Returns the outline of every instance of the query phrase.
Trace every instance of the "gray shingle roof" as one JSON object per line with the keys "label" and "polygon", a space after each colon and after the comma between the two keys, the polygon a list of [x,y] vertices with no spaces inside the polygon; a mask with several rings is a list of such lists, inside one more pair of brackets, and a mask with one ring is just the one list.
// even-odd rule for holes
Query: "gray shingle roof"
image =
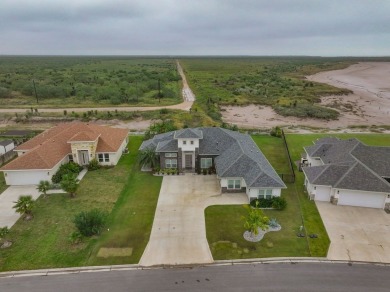
{"label": "gray shingle roof", "polygon": [[341,140],[336,139],[332,140],[323,140],[317,144],[305,148],[306,152],[313,157],[320,157],[325,164],[321,166],[307,167],[303,168],[304,173],[311,184],[322,185],[330,185],[337,188],[377,192],[390,192],[390,184],[381,177],[390,177],[390,147],[384,147],[368,146],[355,139]]}
{"label": "gray shingle roof", "polygon": [[343,189],[352,189],[365,191],[380,192],[390,192],[390,184],[367,168],[361,162],[356,162],[340,180],[336,183],[335,187]]}
{"label": "gray shingle roof", "polygon": [[156,135],[151,139],[144,141],[143,142],[140,147],[139,150],[143,150],[147,148],[156,148],[158,143],[162,141],[165,141],[173,139],[174,132],[167,132],[169,133],[158,134]]}
{"label": "gray shingle roof", "polygon": [[158,142],[156,149],[156,152],[177,152],[178,150],[178,145],[177,140],[171,139],[173,140],[166,140]]}
{"label": "gray shingle roof", "polygon": [[1,146],[7,146],[13,143],[13,141],[8,139],[9,140],[1,140],[0,143]]}
{"label": "gray shingle roof", "polygon": [[351,153],[352,155],[361,162],[379,175],[383,177],[390,177],[390,147],[367,146],[363,144],[359,144]]}
{"label": "gray shingle roof", "polygon": [[176,139],[181,138],[189,138],[202,139],[203,137],[202,131],[196,128],[187,128],[185,129],[177,130],[174,135],[175,140]]}
{"label": "gray shingle roof", "polygon": [[215,163],[217,175],[221,177],[240,177],[244,178],[247,187],[270,187],[285,188],[285,185],[253,140],[249,135],[220,128],[213,127],[209,128],[184,129],[174,132],[167,133],[167,135],[163,137],[156,136],[152,139],[144,142],[141,146],[140,150],[151,145],[155,145],[159,151],[164,152],[177,150],[177,142],[176,138],[195,138],[194,135],[204,138],[199,141],[199,155],[218,155],[215,159]]}

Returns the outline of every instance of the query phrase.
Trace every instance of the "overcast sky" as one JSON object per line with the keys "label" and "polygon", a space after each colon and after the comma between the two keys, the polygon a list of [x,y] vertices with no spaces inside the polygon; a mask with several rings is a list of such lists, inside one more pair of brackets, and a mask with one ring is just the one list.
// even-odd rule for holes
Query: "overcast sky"
{"label": "overcast sky", "polygon": [[0,0],[0,54],[109,55],[307,55],[340,56],[350,55],[367,56],[390,55],[390,0],[203,0],[65,0]]}

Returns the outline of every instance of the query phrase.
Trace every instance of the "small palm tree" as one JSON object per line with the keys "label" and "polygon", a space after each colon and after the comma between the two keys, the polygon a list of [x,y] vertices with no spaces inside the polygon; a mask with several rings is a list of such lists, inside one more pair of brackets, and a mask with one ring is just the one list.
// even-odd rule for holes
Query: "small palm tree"
{"label": "small palm tree", "polygon": [[79,180],[78,180],[76,175],[74,174],[64,174],[60,183],[62,189],[69,194],[71,198],[75,197],[76,192],[79,186]]}
{"label": "small palm tree", "polygon": [[265,230],[268,228],[268,224],[269,220],[258,207],[258,201],[256,204],[256,208],[251,208],[251,205],[247,205],[243,206],[248,210],[248,216],[243,218],[245,221],[244,227],[251,233],[251,237],[255,236],[258,234],[258,230],[260,229]]}
{"label": "small palm tree", "polygon": [[153,169],[157,166],[158,162],[157,157],[155,152],[155,148],[149,147],[139,152],[139,163],[141,166],[146,165],[148,165]]}
{"label": "small palm tree", "polygon": [[32,210],[35,202],[34,201],[31,195],[23,195],[19,197],[19,198],[15,203],[14,201],[15,205],[12,207],[17,210],[16,211],[16,212],[22,214],[20,215],[25,215],[25,220],[28,220],[32,218]]}
{"label": "small palm tree", "polygon": [[50,187],[50,183],[49,181],[45,181],[41,180],[38,185],[37,188],[38,191],[42,194],[44,198],[46,198],[47,192],[48,191]]}

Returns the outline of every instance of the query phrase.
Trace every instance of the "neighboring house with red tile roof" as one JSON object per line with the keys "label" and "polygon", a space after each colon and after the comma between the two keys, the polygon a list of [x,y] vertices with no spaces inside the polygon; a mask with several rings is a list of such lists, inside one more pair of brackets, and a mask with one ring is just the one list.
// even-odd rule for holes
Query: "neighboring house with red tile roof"
{"label": "neighboring house with red tile roof", "polygon": [[101,165],[116,165],[126,147],[128,140],[128,130],[114,128],[79,122],[73,123],[63,123],[47,130],[21,145],[14,150],[18,153],[18,157],[0,169],[4,174],[7,185],[23,185],[38,184],[40,180],[51,180],[51,178],[62,164],[73,161],[81,165],[87,165],[93,159],[97,159]]}

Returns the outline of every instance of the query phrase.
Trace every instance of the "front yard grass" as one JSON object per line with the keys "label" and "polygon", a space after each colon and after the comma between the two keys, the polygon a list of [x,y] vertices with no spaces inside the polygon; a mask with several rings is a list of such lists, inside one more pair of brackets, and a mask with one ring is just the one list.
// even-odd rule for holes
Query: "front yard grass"
{"label": "front yard grass", "polygon": [[[48,198],[39,198],[34,209],[34,220],[27,222],[20,219],[12,228],[8,237],[13,243],[11,248],[0,250],[0,271],[27,269],[50,268],[90,265],[109,263],[134,263],[138,262],[150,234],[161,181],[161,177],[154,177],[140,172],[137,163],[137,151],[142,141],[142,137],[130,137],[129,154],[123,155],[117,166],[113,168],[88,172],[81,182],[76,196],[73,200],[66,194],[49,195]],[[87,211],[95,208],[105,210],[110,213],[107,229],[100,236],[86,239],[81,244],[73,245],[69,242],[69,235],[76,230],[72,222],[74,215],[82,211]],[[133,252],[131,256],[100,259],[96,256],[100,247],[133,247]]]}
{"label": "front yard grass", "polygon": [[[242,216],[246,216],[246,210],[241,206],[211,206],[205,209],[207,237],[214,259],[226,259],[249,258],[272,257],[289,256],[287,257],[306,256],[326,256],[329,245],[329,239],[320,216],[314,202],[308,200],[304,195],[299,173],[296,182],[287,184],[287,189],[282,190],[282,196],[287,200],[288,206],[284,211],[268,210],[263,211],[270,218],[276,218],[282,227],[282,231],[266,233],[263,239],[258,243],[247,242],[242,236],[245,230]],[[288,158],[281,138],[278,138],[267,135],[256,135],[252,137],[274,168],[279,173],[289,174]],[[302,225],[302,217],[307,235],[315,232],[319,238],[313,239],[308,237],[304,238],[296,237]]]}
{"label": "front yard grass", "polygon": [[286,189],[282,191],[282,196],[286,198],[288,205],[286,209],[282,211],[270,210],[264,210],[265,215],[271,218],[276,218],[282,227],[282,230],[275,232],[268,232],[260,242],[256,243],[248,242],[242,237],[245,230],[242,216],[246,216],[247,212],[242,205],[224,206],[211,206],[205,209],[207,237],[214,260],[249,258],[286,257],[302,256],[303,257],[310,256],[307,239],[297,237],[301,224],[300,208],[295,192],[294,184],[288,184]]}

